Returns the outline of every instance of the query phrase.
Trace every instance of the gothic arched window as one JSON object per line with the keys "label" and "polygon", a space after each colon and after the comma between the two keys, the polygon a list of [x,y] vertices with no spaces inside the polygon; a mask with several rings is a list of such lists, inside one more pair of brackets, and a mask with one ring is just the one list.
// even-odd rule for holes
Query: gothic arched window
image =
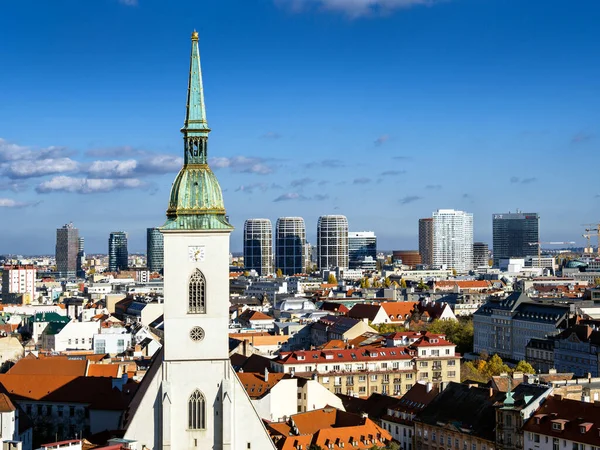
{"label": "gothic arched window", "polygon": [[201,430],[206,428],[205,400],[204,396],[200,391],[196,389],[189,398],[188,403],[188,429],[193,430]]}
{"label": "gothic arched window", "polygon": [[206,294],[206,282],[203,273],[197,268],[190,278],[188,289],[188,313],[197,314],[206,312],[205,296]]}

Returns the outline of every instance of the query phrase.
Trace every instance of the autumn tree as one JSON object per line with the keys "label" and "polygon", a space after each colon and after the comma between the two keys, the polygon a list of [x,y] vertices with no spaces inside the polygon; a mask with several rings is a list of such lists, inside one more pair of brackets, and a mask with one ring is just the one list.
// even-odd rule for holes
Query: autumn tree
{"label": "autumn tree", "polygon": [[520,360],[517,364],[514,370],[514,372],[519,372],[527,374],[535,374],[536,372],[532,365],[524,360]]}
{"label": "autumn tree", "polygon": [[283,273],[281,269],[279,267],[276,271],[276,276],[277,278],[281,278],[283,277]]}
{"label": "autumn tree", "polygon": [[327,283],[330,284],[337,284],[337,280],[334,274],[332,273],[330,273],[328,277],[328,279]]}
{"label": "autumn tree", "polygon": [[402,277],[400,284],[401,288],[407,288],[407,284],[405,279],[403,278]]}

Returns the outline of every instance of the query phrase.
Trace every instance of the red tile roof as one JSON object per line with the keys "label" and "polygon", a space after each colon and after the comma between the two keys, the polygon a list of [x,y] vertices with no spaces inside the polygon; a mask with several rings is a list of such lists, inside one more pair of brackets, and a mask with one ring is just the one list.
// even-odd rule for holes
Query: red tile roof
{"label": "red tile roof", "polygon": [[357,349],[321,350],[306,350],[296,351],[289,353],[281,353],[280,358],[276,361],[284,365],[289,364],[301,364],[331,362],[331,363],[342,362],[374,361],[381,360],[397,360],[412,359],[412,356],[402,347],[380,348],[367,346]]}
{"label": "red tile roof", "polygon": [[[600,407],[594,403],[588,403],[575,400],[565,399],[559,396],[550,396],[535,413],[525,424],[523,428],[525,431],[558,438],[562,440],[570,440],[576,442],[597,446],[600,442]],[[564,424],[562,430],[555,430],[552,426],[553,422]],[[589,422],[596,425],[592,427],[588,426]]]}
{"label": "red tile roof", "polygon": [[248,394],[252,398],[260,398],[267,394],[279,381],[285,377],[289,377],[288,375],[281,373],[269,373],[266,381],[264,374],[244,372],[239,372],[237,375]]}
{"label": "red tile roof", "polygon": [[79,376],[85,376],[86,372],[87,362],[85,359],[81,360],[73,360],[53,358],[48,358],[36,359],[26,358],[18,361],[7,373],[13,375],[61,375],[74,377]]}

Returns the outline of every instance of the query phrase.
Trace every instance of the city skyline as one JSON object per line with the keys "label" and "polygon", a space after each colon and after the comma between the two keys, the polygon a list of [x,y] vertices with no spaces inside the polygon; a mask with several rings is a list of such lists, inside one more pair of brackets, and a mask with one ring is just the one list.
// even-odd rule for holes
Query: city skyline
{"label": "city skyline", "polygon": [[[600,196],[594,185],[575,196],[554,182],[558,173],[567,187],[580,181],[576,173],[562,173],[567,155],[579,162],[593,157],[597,141],[597,82],[600,65],[593,59],[595,27],[600,7],[588,0],[566,10],[559,1],[545,3],[544,9],[523,2],[492,0],[482,6],[473,0],[432,2],[430,7],[392,8],[395,3],[407,5],[414,2],[386,2],[390,11],[360,9],[361,1],[336,10],[333,2],[305,1],[305,8],[295,9],[284,1],[248,5],[239,1],[237,10],[211,1],[194,18],[180,14],[189,4],[166,7],[155,1],[105,1],[84,5],[74,1],[31,9],[17,3],[1,7],[13,19],[0,33],[10,45],[0,50],[8,70],[0,74],[0,82],[7,87],[0,109],[0,211],[4,234],[3,253],[52,253],[55,229],[72,219],[86,238],[87,253],[104,253],[109,232],[117,228],[129,232],[131,252],[145,250],[146,228],[163,225],[170,181],[180,166],[181,137],[174,130],[181,126],[186,52],[184,44],[200,15],[206,17],[199,32],[206,69],[207,105],[212,132],[209,153],[222,185],[228,213],[236,229],[232,235],[232,251],[242,250],[243,222],[250,217],[304,217],[308,241],[315,244],[317,217],[337,213],[348,217],[350,230],[374,230],[380,249],[418,249],[418,219],[445,207],[474,213],[474,240],[491,243],[493,213],[529,209],[540,213],[540,240],[584,242],[582,223],[596,222]],[[44,46],[32,61],[28,51],[43,38]],[[31,134],[32,110],[40,118]],[[536,18],[535,31],[528,26],[528,18]],[[45,77],[32,78],[42,68]],[[73,19],[84,13],[87,21]]]}

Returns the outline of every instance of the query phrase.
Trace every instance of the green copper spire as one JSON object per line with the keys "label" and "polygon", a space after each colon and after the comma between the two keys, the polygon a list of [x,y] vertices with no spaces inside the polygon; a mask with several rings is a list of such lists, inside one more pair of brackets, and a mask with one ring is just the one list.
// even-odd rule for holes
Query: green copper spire
{"label": "green copper spire", "polygon": [[184,164],[172,186],[167,214],[167,221],[161,228],[165,230],[221,230],[234,228],[227,221],[220,185],[207,163],[207,143],[210,130],[206,118],[198,42],[198,34],[195,30],[192,34],[192,47],[190,61],[186,116],[182,132],[184,136]]}

